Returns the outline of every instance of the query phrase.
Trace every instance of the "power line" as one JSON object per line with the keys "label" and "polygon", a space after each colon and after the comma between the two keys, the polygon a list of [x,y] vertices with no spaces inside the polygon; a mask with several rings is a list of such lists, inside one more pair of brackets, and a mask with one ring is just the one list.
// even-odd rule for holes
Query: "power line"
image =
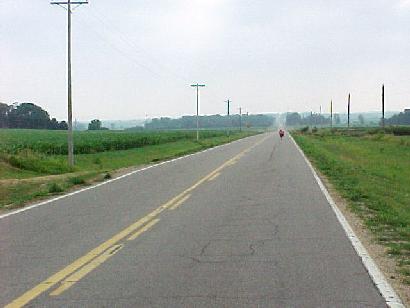
{"label": "power line", "polygon": [[[104,14],[100,13],[93,8],[93,10],[89,10],[90,14],[89,15],[105,27],[102,28],[98,26],[97,30],[94,25],[87,19],[81,17],[81,15],[78,16],[81,20],[83,22],[87,25],[87,29],[92,31],[103,41],[112,49],[119,53],[126,59],[131,62],[138,67],[142,68],[153,75],[158,79],[165,77],[164,74],[159,73],[154,70],[147,65],[143,64],[136,60],[134,55],[128,52],[123,48],[114,42],[101,32],[101,28],[102,29],[108,30],[108,33],[115,34],[114,37],[124,44],[123,47],[128,46],[134,51],[139,51],[140,55],[143,51],[135,45],[129,37],[117,28],[104,20]],[[162,71],[162,72],[172,76],[182,81],[187,84],[187,78],[173,72],[167,68],[158,61],[154,60],[148,61],[156,66],[156,70]],[[211,97],[213,100],[217,101],[220,99],[208,92],[207,95]],[[178,82],[174,79],[170,79],[166,78],[166,80],[173,82]],[[81,2],[72,0],[70,4]],[[54,4],[60,4],[59,2]]]}
{"label": "power line", "polygon": [[[150,63],[157,67],[157,69],[182,81],[187,84],[189,79],[187,76],[183,76],[178,73],[176,73],[170,69],[165,65],[150,55],[142,49],[126,34],[113,24],[106,21],[107,17],[102,12],[98,10],[93,7],[90,15],[92,17],[107,28],[110,32],[115,34],[115,38],[117,38],[133,50],[138,52],[144,55],[145,60],[149,60]],[[216,102],[219,98],[208,92],[207,95],[211,96]],[[138,64],[148,70],[153,74],[154,72],[145,65]],[[119,48],[110,44],[113,48],[119,51],[124,54],[124,52],[121,52]],[[159,74],[155,73],[158,76],[160,76]]]}
{"label": "power line", "polygon": [[94,11],[92,11],[92,16],[102,24],[108,28],[113,32],[116,32],[116,36],[123,42],[133,49],[133,50],[145,55],[146,60],[149,60],[152,64],[156,65],[169,74],[185,82],[189,79],[185,77],[187,76],[182,76],[173,72],[169,69],[163,64],[156,59],[151,56],[151,59],[149,59],[150,55],[145,52],[131,39],[123,32],[116,27],[116,26],[112,24],[107,24],[109,23],[103,19],[108,19],[103,13],[99,11],[94,8]]}

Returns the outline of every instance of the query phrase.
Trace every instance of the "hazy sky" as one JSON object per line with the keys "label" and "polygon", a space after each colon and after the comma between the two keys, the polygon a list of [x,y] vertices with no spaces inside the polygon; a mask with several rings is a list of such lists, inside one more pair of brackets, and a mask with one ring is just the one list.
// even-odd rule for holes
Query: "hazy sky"
{"label": "hazy sky", "polygon": [[[352,92],[352,113],[379,109],[381,84],[385,82],[387,110],[401,110],[410,106],[410,0],[303,0],[270,1],[254,0],[90,0],[89,4],[77,8],[73,15],[73,89],[74,117],[80,120],[99,119],[129,119],[160,116],[176,116],[195,113],[195,89],[188,86],[197,81],[207,84],[201,93],[201,114],[226,113],[225,99],[231,98],[234,113],[240,105],[251,113],[319,110],[319,105],[328,112],[330,98],[334,101],[336,112],[343,112],[348,92]],[[66,118],[66,11],[46,0],[0,0],[0,102],[35,102],[60,119]]]}

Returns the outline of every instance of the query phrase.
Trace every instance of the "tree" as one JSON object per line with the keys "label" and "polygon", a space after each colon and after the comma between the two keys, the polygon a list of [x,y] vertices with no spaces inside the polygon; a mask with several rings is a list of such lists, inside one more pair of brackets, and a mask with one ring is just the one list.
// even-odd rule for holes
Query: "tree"
{"label": "tree", "polygon": [[102,122],[100,120],[96,119],[92,120],[88,125],[88,130],[108,130],[108,128],[104,127],[102,127]]}
{"label": "tree", "polygon": [[10,106],[9,106],[6,104],[0,102],[0,128],[7,128],[8,126],[8,113],[10,110]]}
{"label": "tree", "polygon": [[44,110],[40,107],[32,103],[23,103],[21,104],[16,104],[12,107],[8,113],[8,123],[10,128],[20,128],[41,129],[45,129],[49,127],[50,118],[48,112]]}
{"label": "tree", "polygon": [[61,121],[58,126],[58,129],[61,130],[68,130],[68,125],[66,121]]}
{"label": "tree", "polygon": [[43,110],[40,106],[38,106],[32,103],[15,103],[9,106],[9,105],[0,102],[0,128],[15,128],[38,129],[54,129],[67,130],[67,124],[63,121],[64,122],[59,122],[54,118],[50,120],[50,117],[47,111]]}
{"label": "tree", "polygon": [[398,114],[394,115],[390,118],[385,120],[385,123],[389,125],[410,125],[410,111],[404,111],[406,112],[401,112]]}
{"label": "tree", "polygon": [[96,119],[95,119],[91,121],[88,126],[88,130],[101,130],[102,124],[100,120]]}
{"label": "tree", "polygon": [[364,118],[362,114],[361,113],[358,117],[358,118],[360,125],[362,125],[363,126],[365,122]]}
{"label": "tree", "polygon": [[293,126],[300,125],[302,120],[300,114],[295,112],[293,113],[287,113],[286,118],[286,125],[289,126]]}
{"label": "tree", "polygon": [[[184,116],[177,119],[173,119],[165,117],[161,118],[155,118],[149,123],[145,123],[145,129],[192,129],[196,128],[196,116]],[[218,128],[239,127],[239,115],[237,114],[229,116],[231,117],[218,115],[200,116],[199,118],[200,128]],[[275,121],[274,117],[270,115],[258,114],[254,115],[243,115],[242,118],[244,124],[254,127],[268,127],[273,125]]]}

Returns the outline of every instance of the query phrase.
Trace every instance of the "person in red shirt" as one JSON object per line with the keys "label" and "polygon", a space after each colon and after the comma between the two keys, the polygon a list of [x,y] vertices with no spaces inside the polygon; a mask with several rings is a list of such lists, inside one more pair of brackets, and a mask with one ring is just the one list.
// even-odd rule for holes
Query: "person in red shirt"
{"label": "person in red shirt", "polygon": [[283,138],[285,133],[283,129],[280,129],[279,131],[279,135],[282,141],[282,137]]}

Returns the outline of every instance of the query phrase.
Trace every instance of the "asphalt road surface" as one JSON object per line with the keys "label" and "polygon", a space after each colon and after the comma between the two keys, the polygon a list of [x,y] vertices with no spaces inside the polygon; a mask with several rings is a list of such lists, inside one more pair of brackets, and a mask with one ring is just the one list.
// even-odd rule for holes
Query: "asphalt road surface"
{"label": "asphalt road surface", "polygon": [[23,212],[0,219],[0,305],[18,306],[65,307],[260,307],[386,307],[385,301],[379,293],[336,218],[302,156],[287,136],[282,142],[276,134],[265,134],[248,138],[210,150],[144,170],[109,183]]}

